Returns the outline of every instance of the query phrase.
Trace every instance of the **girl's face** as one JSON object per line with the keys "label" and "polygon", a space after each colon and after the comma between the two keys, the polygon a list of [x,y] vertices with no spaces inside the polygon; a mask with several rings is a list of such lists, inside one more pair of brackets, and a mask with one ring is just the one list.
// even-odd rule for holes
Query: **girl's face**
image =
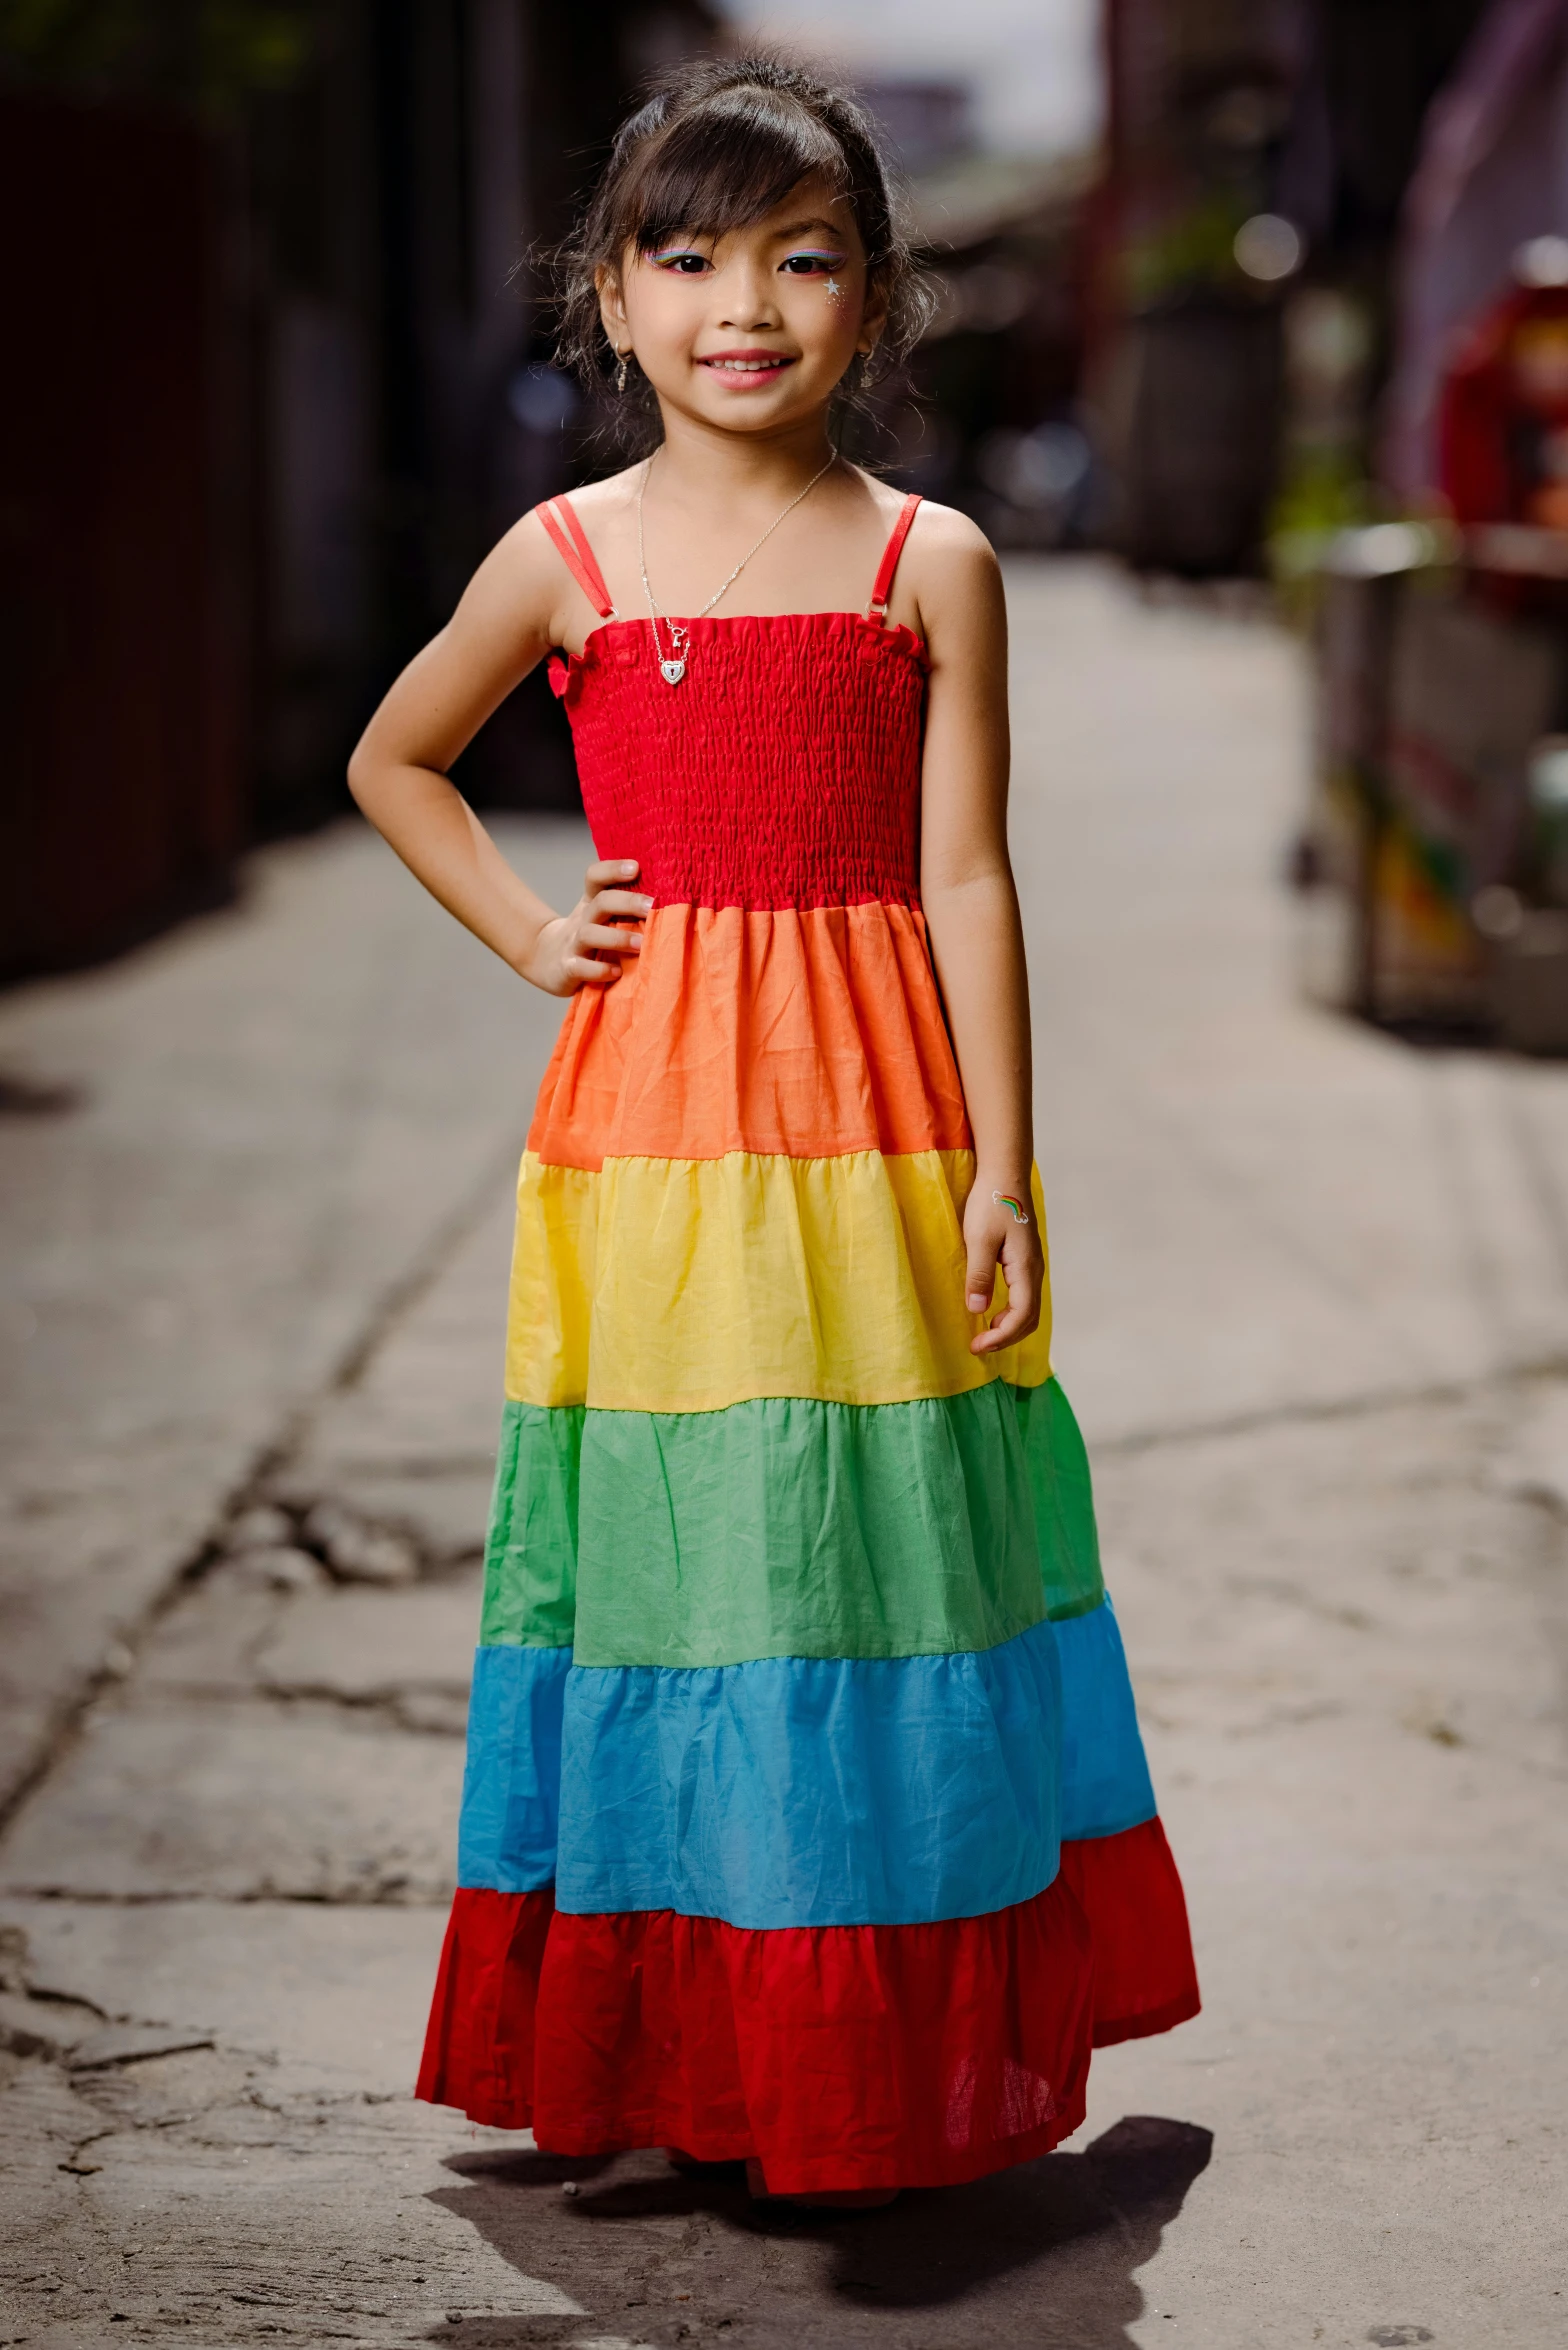
{"label": "girl's face", "polygon": [[652,251],[629,250],[618,272],[600,272],[601,315],[613,348],[635,357],[663,405],[727,431],[762,434],[820,411],[857,354],[871,351],[885,322],[885,306],[868,281],[864,249],[849,206],[809,179],[764,220],[721,236],[679,237]]}

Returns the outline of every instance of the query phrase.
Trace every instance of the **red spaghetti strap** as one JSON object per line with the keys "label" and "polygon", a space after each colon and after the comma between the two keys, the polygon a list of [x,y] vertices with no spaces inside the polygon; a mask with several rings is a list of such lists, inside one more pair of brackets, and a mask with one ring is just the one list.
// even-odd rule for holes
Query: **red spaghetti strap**
{"label": "red spaghetti strap", "polygon": [[615,609],[581,522],[567,497],[543,503],[535,510],[542,524],[570,570],[602,619],[613,618]]}
{"label": "red spaghetti strap", "polygon": [[898,563],[917,508],[922,501],[919,493],[913,493],[906,497],[884,551],[876,577],[868,610],[868,617],[880,623],[884,623]]}
{"label": "red spaghetti strap", "polygon": [[555,502],[561,510],[580,558],[597,591],[596,601],[601,605],[603,616],[611,616],[615,608],[585,530],[576,511],[569,498],[563,496]]}

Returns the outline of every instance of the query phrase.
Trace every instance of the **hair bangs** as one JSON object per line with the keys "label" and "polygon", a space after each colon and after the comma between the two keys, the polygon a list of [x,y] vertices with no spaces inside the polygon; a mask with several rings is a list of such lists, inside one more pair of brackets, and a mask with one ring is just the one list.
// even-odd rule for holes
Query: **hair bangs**
{"label": "hair bangs", "polygon": [[699,114],[676,118],[643,148],[625,185],[621,243],[647,252],[679,236],[720,236],[764,219],[806,180],[822,181],[834,197],[848,193],[850,176],[840,143],[808,111],[776,93],[752,87],[729,90]]}

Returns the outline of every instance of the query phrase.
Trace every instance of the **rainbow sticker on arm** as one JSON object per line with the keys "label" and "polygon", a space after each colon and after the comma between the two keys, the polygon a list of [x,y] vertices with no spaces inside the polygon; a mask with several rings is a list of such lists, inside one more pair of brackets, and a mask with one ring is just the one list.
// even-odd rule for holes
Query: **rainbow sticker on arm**
{"label": "rainbow sticker on arm", "polygon": [[1015,1222],[1020,1225],[1029,1225],[1030,1218],[1021,1201],[1011,1195],[993,1192],[992,1202],[1009,1210]]}

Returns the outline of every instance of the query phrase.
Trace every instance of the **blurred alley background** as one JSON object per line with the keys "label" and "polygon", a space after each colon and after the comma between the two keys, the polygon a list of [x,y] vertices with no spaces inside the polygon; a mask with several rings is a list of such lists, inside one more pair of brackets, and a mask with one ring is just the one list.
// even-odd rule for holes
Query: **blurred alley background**
{"label": "blurred alley background", "polygon": [[[1568,1044],[1568,706],[1561,663],[1568,484],[1568,209],[1563,8],[1548,0],[983,0],[976,6],[604,0],[590,11],[496,0],[9,0],[0,13],[0,145],[6,310],[17,358],[0,383],[5,672],[12,752],[0,808],[0,974],[14,977],[96,958],[229,891],[243,848],[342,811],[345,752],[392,673],[443,619],[480,554],[521,510],[594,469],[596,403],[553,364],[547,265],[630,94],[663,62],[759,35],[794,43],[858,86],[897,150],[917,239],[941,286],[940,315],[866,445],[896,479],[968,508],[1005,550],[1114,549],[1145,578],[1272,581],[1288,616],[1318,642],[1323,756],[1293,847],[1317,992],[1366,1012]],[[463,785],[487,807],[570,809],[576,802],[564,721],[532,679],[464,759]],[[1428,685],[1463,676],[1465,712]]]}
{"label": "blurred alley background", "polygon": [[[0,0],[0,1707],[0,2343],[480,2342],[488,2350],[1145,2350],[1183,2338],[1205,2350],[1560,2350],[1568,2162],[1568,0],[120,0]],[[1012,637],[1015,854],[1028,933],[1060,1366],[1090,1439],[1107,1560],[1165,1814],[1190,1893],[1206,2012],[1176,2034],[1099,2055],[1087,2130],[1025,2171],[831,2228],[763,2226],[740,2193],[675,2176],[657,2153],[566,2167],[408,2097],[446,1909],[496,1422],[514,1165],[560,1014],[438,912],[349,808],[342,768],[365,714],[521,510],[594,472],[601,404],[554,365],[546,266],[629,98],[666,61],[763,37],[826,63],[863,94],[897,152],[939,313],[863,447],[895,479],[970,510],[1003,551]],[[589,854],[560,709],[531,678],[457,770],[519,870],[564,905]]]}

